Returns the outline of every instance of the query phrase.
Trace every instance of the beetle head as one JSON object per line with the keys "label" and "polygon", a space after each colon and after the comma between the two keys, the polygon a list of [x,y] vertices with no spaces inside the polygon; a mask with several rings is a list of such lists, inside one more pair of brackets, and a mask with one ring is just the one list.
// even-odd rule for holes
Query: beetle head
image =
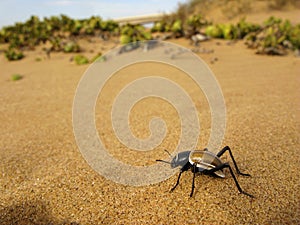
{"label": "beetle head", "polygon": [[[161,159],[155,160],[158,161],[170,164],[171,166],[171,168],[175,168],[179,166],[183,167],[185,164],[189,162],[189,156],[191,151],[184,151],[179,153],[174,157],[173,158],[170,162],[163,160],[159,160]],[[171,155],[166,149],[165,151],[171,156]]]}
{"label": "beetle head", "polygon": [[178,167],[179,166],[183,167],[189,160],[189,156],[191,151],[184,151],[179,153],[172,159],[171,163],[171,167],[174,168]]}

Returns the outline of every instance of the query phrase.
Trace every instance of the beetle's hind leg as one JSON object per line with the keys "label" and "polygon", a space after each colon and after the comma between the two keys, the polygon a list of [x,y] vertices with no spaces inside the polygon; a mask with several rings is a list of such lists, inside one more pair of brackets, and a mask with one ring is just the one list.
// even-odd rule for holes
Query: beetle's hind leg
{"label": "beetle's hind leg", "polygon": [[248,196],[254,198],[254,196],[244,191],[243,191],[238,182],[237,178],[235,176],[231,167],[228,163],[223,163],[225,164],[222,164],[219,166],[209,170],[209,173],[213,173],[219,170],[222,170],[224,168],[229,168],[231,175],[233,178],[235,182],[237,189],[238,187],[239,192]]}
{"label": "beetle's hind leg", "polygon": [[236,170],[239,175],[247,176],[251,176],[252,175],[248,174],[240,172],[240,171],[234,158],[231,150],[229,146],[226,146],[218,153],[217,154],[218,157],[222,156],[226,151],[229,151],[230,156],[234,164]]}

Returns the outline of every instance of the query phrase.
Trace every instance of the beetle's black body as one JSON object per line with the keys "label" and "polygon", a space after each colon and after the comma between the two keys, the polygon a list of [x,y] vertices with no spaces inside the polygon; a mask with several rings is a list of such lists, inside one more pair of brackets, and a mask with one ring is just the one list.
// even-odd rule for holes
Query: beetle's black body
{"label": "beetle's black body", "polygon": [[196,173],[202,173],[206,175],[212,175],[223,178],[225,177],[223,170],[224,168],[228,168],[231,174],[240,193],[244,194],[250,197],[254,197],[254,196],[243,191],[240,186],[235,176],[231,167],[228,162],[224,163],[222,161],[220,158],[226,151],[230,151],[229,152],[237,173],[244,176],[250,176],[249,174],[241,173],[237,166],[236,162],[233,156],[230,148],[226,145],[219,153],[215,154],[211,152],[206,149],[202,150],[186,151],[178,153],[172,160],[173,161],[169,162],[162,160],[156,160],[162,162],[169,163],[173,169],[174,168],[180,166],[181,166],[180,172],[177,181],[175,185],[171,190],[172,192],[178,186],[180,179],[182,173],[190,169],[193,173],[192,189],[190,195],[192,197],[194,190],[194,182]]}

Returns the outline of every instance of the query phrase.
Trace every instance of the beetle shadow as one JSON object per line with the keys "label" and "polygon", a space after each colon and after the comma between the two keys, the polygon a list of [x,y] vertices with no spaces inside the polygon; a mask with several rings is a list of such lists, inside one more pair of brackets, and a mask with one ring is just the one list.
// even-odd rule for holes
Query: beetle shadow
{"label": "beetle shadow", "polygon": [[21,202],[17,204],[11,205],[0,209],[0,225],[9,225],[13,224],[26,225],[35,224],[44,225],[79,225],[79,223],[65,220],[66,221],[60,221],[56,218],[51,215],[51,211],[47,205],[41,201],[24,201],[26,202]]}

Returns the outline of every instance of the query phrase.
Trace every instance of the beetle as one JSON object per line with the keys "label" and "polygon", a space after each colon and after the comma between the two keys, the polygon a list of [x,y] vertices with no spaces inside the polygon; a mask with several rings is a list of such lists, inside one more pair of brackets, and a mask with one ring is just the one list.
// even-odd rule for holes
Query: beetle
{"label": "beetle", "polygon": [[[237,174],[244,176],[250,176],[250,174],[242,173],[239,169],[234,158],[231,150],[229,146],[225,146],[222,150],[215,154],[211,152],[206,148],[204,150],[200,150],[184,151],[177,154],[170,162],[163,160],[158,159],[157,161],[167,163],[171,165],[171,168],[175,168],[181,166],[180,172],[176,183],[174,187],[170,190],[172,193],[179,184],[180,178],[183,172],[188,171],[190,168],[193,174],[192,189],[190,195],[191,198],[194,192],[195,184],[194,186],[195,181],[195,177],[196,173],[215,176],[221,178],[225,178],[225,173],[224,175],[223,169],[228,168],[230,173],[234,180],[237,188],[239,192],[253,198],[254,196],[242,190],[235,175],[234,174],[233,170],[228,162],[223,163],[220,157],[227,151],[228,151],[235,167]],[[166,149],[165,151],[171,156],[171,155]]]}

